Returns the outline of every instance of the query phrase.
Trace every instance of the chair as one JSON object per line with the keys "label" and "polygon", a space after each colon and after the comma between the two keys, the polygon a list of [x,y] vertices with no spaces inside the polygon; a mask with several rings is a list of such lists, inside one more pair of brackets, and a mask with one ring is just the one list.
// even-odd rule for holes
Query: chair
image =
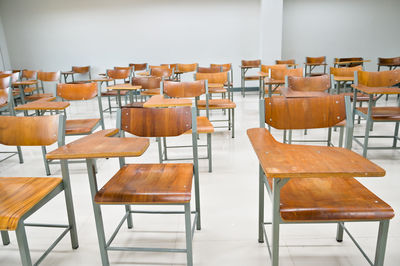
{"label": "chair", "polygon": [[290,59],[286,60],[275,60],[275,63],[278,65],[287,65],[288,67],[297,68],[297,64],[295,63],[295,59]]}
{"label": "chair", "polygon": [[[77,66],[72,66],[72,72],[77,73],[75,74],[83,75],[87,74],[89,79],[90,81],[91,79],[91,67],[89,66],[81,66],[83,67]],[[72,75],[72,81],[75,82],[74,77],[74,75]]]}
{"label": "chair", "polygon": [[155,95],[159,95],[160,93],[160,84],[162,80],[160,77],[156,77],[150,76],[148,77],[134,77],[132,80],[132,85],[137,85],[142,87],[140,91],[141,98]]}
{"label": "chair", "polygon": [[[359,66],[363,67],[364,61],[363,57],[351,57],[347,58],[334,58],[334,66],[335,68],[348,67],[354,67]],[[351,61],[360,61],[358,62],[353,62],[344,64],[344,62],[348,62]]]}
{"label": "chair", "polygon": [[194,72],[196,71],[198,67],[198,63],[187,64],[183,64],[178,63],[176,66],[174,70],[175,74],[175,78],[178,82],[179,81],[181,80],[181,76],[183,73],[187,73]]}
{"label": "chair", "polygon": [[[210,97],[211,100],[212,96],[212,94],[221,93],[221,98],[226,98],[226,93],[229,86],[227,83],[223,84],[219,82],[212,82],[208,88],[208,92],[211,94]],[[223,71],[224,68],[221,66],[211,66],[209,67],[197,67],[196,73],[219,73],[223,72],[227,73],[228,69],[227,71]],[[225,76],[224,74],[223,74],[221,75],[224,80]]]}
{"label": "chair", "polygon": [[[212,110],[220,109],[224,111],[227,110],[228,112],[228,119],[224,120],[211,120],[211,122],[223,122],[225,121],[229,124],[226,126],[214,126],[214,128],[228,128],[228,130],[232,130],[232,138],[234,138],[234,111],[237,105],[233,101],[233,95],[230,85],[227,89],[228,94],[228,98],[218,99],[209,99],[209,109]],[[194,77],[195,80],[208,80],[208,88],[210,93],[210,88],[221,89],[225,89],[223,84],[230,84],[229,73],[227,72],[222,72],[218,73],[196,73]],[[199,110],[207,110],[206,104],[207,104],[206,100],[200,100],[197,102]]]}
{"label": "chair", "polygon": [[268,85],[268,97],[270,97],[274,94],[281,94],[280,86],[284,85],[285,76],[294,76],[303,77],[303,68],[289,69],[288,70],[287,65],[274,65],[272,66],[261,66],[262,73],[269,73],[267,77],[260,78],[261,83],[260,86],[260,98],[265,97],[265,85]]}
{"label": "chair", "polygon": [[[398,149],[397,145],[400,120],[400,106],[393,106],[375,107],[375,104],[378,99],[384,95],[389,94],[400,94],[400,88],[392,87],[400,82],[400,69],[395,70],[383,71],[378,72],[356,71],[354,74],[354,98],[358,99],[358,91],[367,94],[369,98],[368,107],[356,107],[356,101],[353,101],[353,115],[358,115],[366,120],[365,134],[363,135],[353,137],[355,142],[363,148],[363,156],[366,157],[368,149]],[[386,135],[370,136],[370,132],[372,129],[372,125],[377,122],[394,122],[395,124],[394,134],[391,136]],[[393,139],[392,147],[368,147],[369,138],[389,138]],[[365,138],[363,143],[357,138]],[[373,97],[377,95],[377,98]]]}
{"label": "chair", "polygon": [[[207,81],[201,80],[200,81],[188,82],[177,82],[167,81],[161,83],[161,94],[164,94],[172,98],[194,98],[195,102],[196,109],[198,109],[198,101],[202,95],[205,95],[206,105],[206,116],[197,116],[197,130],[198,134],[207,134],[207,145],[198,145],[199,148],[203,146],[207,147],[207,156],[199,159],[208,159],[209,167],[209,172],[212,172],[212,156],[211,139],[211,135],[214,131],[214,127],[209,120],[209,99]],[[167,138],[163,138],[163,148],[164,158],[160,154],[160,164],[164,161],[173,160],[175,159],[168,159],[167,154],[167,149],[169,148],[192,147],[190,146],[167,146],[166,139]],[[191,130],[190,130],[184,134],[191,134]]]}
{"label": "chair", "polygon": [[336,93],[338,94],[340,93],[340,89],[341,87],[345,88],[346,84],[349,83],[353,83],[354,81],[354,72],[357,71],[362,71],[363,67],[360,65],[352,67],[330,67],[330,69],[331,81],[332,85],[336,84]]}
{"label": "chair", "polygon": [[[10,242],[8,231],[15,231],[21,259],[21,264],[25,266],[32,265],[30,253],[25,230],[26,226],[62,228],[63,232],[43,254],[34,265],[38,265],[59,242],[68,233],[70,233],[72,248],[77,249],[79,245],[78,242],[71,190],[70,181],[68,178],[60,179],[62,178],[18,177],[0,177],[0,228],[3,244],[7,246]],[[25,117],[4,116],[0,118],[0,143],[13,146],[41,146],[50,145],[56,142],[63,144],[63,127],[65,120],[62,116]],[[68,220],[68,225],[52,224],[25,223],[25,220],[62,191],[64,191]],[[19,131],[19,135],[14,133]]]}
{"label": "chair", "polygon": [[174,80],[174,69],[168,68],[150,68],[150,75],[152,76],[161,78],[163,80]]}
{"label": "chair", "polygon": [[140,64],[135,63],[131,63],[130,62],[129,67],[132,67],[132,72],[134,77],[135,75],[135,71],[146,71],[148,68],[148,64],[146,63],[138,63]]}
{"label": "chair", "polygon": [[393,70],[400,66],[400,57],[388,58],[380,58],[379,56],[378,61],[378,71],[380,71],[380,68],[383,67],[387,67],[390,69],[388,70]]}
{"label": "chair", "polygon": [[[161,137],[167,137],[178,136],[192,129],[193,154],[194,159],[193,163],[163,164],[125,164],[124,159],[120,160],[121,168],[94,196],[94,201],[97,206],[94,210],[98,228],[97,232],[103,261],[103,265],[109,265],[107,250],[143,251],[160,252],[185,252],[187,256],[187,265],[193,265],[192,256],[192,239],[194,231],[191,224],[191,213],[190,209],[192,182],[194,176],[194,184],[196,208],[194,221],[198,230],[201,228],[200,213],[199,183],[197,149],[196,109],[189,107],[176,107],[172,108],[123,108],[119,111],[118,127],[125,132],[141,137],[157,137],[159,142]],[[111,247],[112,242],[123,222],[133,213],[153,213],[152,211],[128,210],[112,237],[106,244],[105,240],[100,205],[156,205],[161,206],[172,205],[183,206],[185,211],[159,211],[154,213],[163,213],[185,214],[186,249],[153,248],[133,247]],[[89,175],[94,175],[93,168],[89,168]]]}
{"label": "chair", "polygon": [[[265,122],[276,128],[289,130],[290,129],[319,128],[331,127],[347,118],[347,132],[350,133],[353,125],[349,98],[342,95],[333,95],[328,97],[310,98],[295,98],[273,97],[260,100],[260,127],[247,130],[248,137],[259,160],[259,209],[258,242],[263,243],[266,239],[273,266],[279,266],[279,244],[280,224],[317,223],[332,223],[337,225],[336,241],[343,242],[343,231],[347,233],[371,265],[383,266],[389,223],[394,215],[393,209],[354,178],[361,177],[384,176],[386,172],[378,166],[350,150],[343,148],[283,144],[276,141],[265,127]],[[348,222],[375,222],[379,222],[378,239],[374,264],[367,256],[345,225]],[[272,203],[272,223],[264,222],[264,185],[269,195]],[[268,224],[272,225],[272,243],[269,242],[265,227]],[[346,148],[351,144],[351,136],[347,133],[346,142]],[[288,112],[278,112],[284,108]]]}
{"label": "chair", "polygon": [[[131,70],[128,66],[128,68],[122,67],[117,67],[113,69],[108,69],[106,72],[107,77],[111,79],[113,79],[113,84],[116,85],[118,80],[122,82],[120,83],[130,83],[131,81]],[[116,101],[118,101],[118,92],[114,90],[111,90],[107,89],[106,91],[101,93],[102,98],[103,97],[107,97],[108,101],[108,108],[104,109],[103,112],[105,112],[109,111],[111,116],[112,110],[113,109],[119,108],[117,107],[113,107],[111,104],[111,97],[115,97]],[[120,95],[125,96],[125,103],[127,103],[127,97],[128,91],[122,90],[120,90]],[[106,81],[107,86],[109,85],[108,81],[107,83]]]}
{"label": "chair", "polygon": [[[21,81],[24,80],[29,80],[36,81],[37,79],[37,74],[41,71],[33,70],[27,70],[25,69],[21,71],[21,78],[20,76]],[[32,95],[34,91],[36,91],[38,90],[38,86],[36,85],[32,86],[27,86],[24,88],[24,92],[27,94]],[[42,93],[45,93],[43,87],[41,87],[42,91]]]}
{"label": "chair", "polygon": [[[39,81],[40,87],[37,87],[37,93],[35,94],[30,95],[26,97],[25,98],[26,101],[33,101],[38,100],[43,98],[54,97],[55,95],[56,85],[61,82],[61,73],[60,71],[54,72],[45,72],[39,71],[37,74],[37,80]],[[45,93],[45,86],[51,85],[50,92],[51,93]],[[39,90],[42,90],[43,93],[39,93]]]}
{"label": "chair", "polygon": [[261,66],[261,60],[242,60],[241,63],[241,82],[242,94],[244,98],[245,96],[245,82],[248,80],[259,80],[259,77],[255,75],[249,76],[251,75],[246,75],[249,69],[256,68],[260,68]]}
{"label": "chair", "polygon": [[[319,75],[326,74],[326,66],[327,68],[326,60],[326,56],[321,56],[323,57],[306,57],[305,62],[305,75],[308,76],[317,76]],[[323,72],[320,73],[312,72],[316,67],[320,67],[321,65],[323,68]]]}
{"label": "chair", "polygon": [[211,66],[209,67],[198,67],[196,71],[198,73],[215,73],[224,72],[222,68],[223,67],[215,66]]}
{"label": "chair", "polygon": [[232,64],[230,63],[227,63],[223,64],[210,64],[210,66],[211,68],[216,67],[221,67],[222,71],[220,72],[229,72],[230,74],[230,80],[231,84],[226,84],[226,86],[231,85],[229,86],[233,87],[233,73]]}

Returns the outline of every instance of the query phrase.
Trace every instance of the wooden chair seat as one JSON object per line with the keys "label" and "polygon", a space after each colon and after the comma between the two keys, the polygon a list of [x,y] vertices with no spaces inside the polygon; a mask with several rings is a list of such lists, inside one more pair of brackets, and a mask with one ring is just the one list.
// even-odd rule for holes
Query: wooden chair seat
{"label": "wooden chair seat", "polygon": [[245,78],[243,79],[248,80],[259,80],[259,76],[245,76]]}
{"label": "wooden chair seat", "polygon": [[66,127],[65,131],[66,135],[82,134],[86,134],[91,133],[98,123],[99,123],[100,119],[75,119],[71,120],[67,120],[66,123]]}
{"label": "wooden chair seat", "polygon": [[0,230],[17,230],[19,220],[30,210],[62,182],[62,178],[34,178],[12,177],[0,177]]}
{"label": "wooden chair seat", "polygon": [[186,163],[180,164],[130,164],[123,167],[99,190],[95,196],[95,202],[99,204],[151,204],[186,203],[190,202],[192,185],[193,171],[193,164]]}
{"label": "wooden chair seat", "polygon": [[148,89],[143,91],[139,94],[144,95],[159,95],[160,93],[160,89]]}
{"label": "wooden chair seat", "polygon": [[[118,95],[118,91],[114,90],[109,90],[107,91],[103,92],[102,91],[101,96],[116,96]],[[122,95],[125,95],[129,92],[125,90],[119,90],[121,96]]]}
{"label": "wooden chair seat", "polygon": [[227,89],[223,87],[216,87],[212,88],[209,88],[208,92],[211,93],[226,93],[227,91]]}
{"label": "wooden chair seat", "polygon": [[[360,102],[368,102],[369,100],[369,95],[362,93],[358,93],[357,96],[357,101]],[[354,94],[350,92],[351,93],[342,93],[346,96],[350,96],[351,100],[353,100]],[[373,100],[376,101],[377,99],[377,97],[375,96],[373,96]]]}
{"label": "wooden chair seat", "polygon": [[[236,104],[230,100],[228,99],[213,99],[209,100],[209,109],[232,109],[236,108]],[[206,108],[206,101],[204,100],[199,100],[198,103],[198,109],[203,110],[207,109]]]}
{"label": "wooden chair seat", "polygon": [[[343,178],[337,177],[335,178],[312,178],[292,179],[281,189],[281,201],[280,212],[283,220],[296,222],[301,221],[345,221],[368,220],[384,220],[394,218],[394,212],[392,208],[354,178]],[[269,182],[271,186],[271,180]]]}
{"label": "wooden chair seat", "polygon": [[43,93],[39,94],[35,94],[28,96],[25,97],[25,100],[28,101],[34,101],[44,98],[48,98],[53,97],[53,94],[51,93]]}
{"label": "wooden chair seat", "polygon": [[[400,121],[400,107],[373,107],[372,110],[372,119],[375,121],[388,121],[386,120],[392,121],[390,120]],[[356,109],[362,112],[362,113],[367,114],[368,112],[368,108],[366,107],[359,107]]]}
{"label": "wooden chair seat", "polygon": [[[200,133],[213,133],[214,131],[214,127],[207,117],[197,117],[197,132]],[[188,130],[190,131],[185,132],[185,134],[192,134],[192,130]]]}

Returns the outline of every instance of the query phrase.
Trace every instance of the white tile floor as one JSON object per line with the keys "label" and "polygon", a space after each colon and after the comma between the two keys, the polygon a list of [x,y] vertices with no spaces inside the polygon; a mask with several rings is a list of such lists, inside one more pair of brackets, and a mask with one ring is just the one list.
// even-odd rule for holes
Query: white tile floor
{"label": "white tile floor", "polygon": [[[200,167],[202,218],[202,230],[195,233],[193,245],[195,265],[270,265],[266,245],[257,243],[258,167],[257,159],[246,136],[246,129],[258,126],[258,96],[253,92],[244,99],[238,94],[234,96],[237,103],[236,116],[236,138],[232,139],[226,130],[218,130],[213,136],[213,173],[208,173],[206,160],[201,160]],[[336,225],[283,225],[281,231],[280,266],[290,265],[303,266],[318,265],[331,266],[368,265],[347,236],[342,244],[335,241]],[[101,264],[92,209],[89,196],[89,188],[85,165],[81,164],[70,165],[70,170],[80,246],[78,250],[71,250],[69,237],[65,238],[45,260],[42,265],[97,265]],[[166,216],[134,215],[134,230],[129,230],[124,226],[116,240],[116,244],[140,246],[185,247],[183,216]],[[368,178],[360,181],[382,198],[396,210],[400,210],[400,182],[398,178],[400,170],[400,151],[370,151],[368,157],[388,171],[384,178]],[[126,252],[109,252],[111,265],[185,265],[186,259],[184,254]],[[0,163],[0,176],[45,176],[40,148],[23,148],[25,163],[20,165],[16,156]],[[29,219],[30,221],[53,222],[66,222],[66,217],[63,196],[58,196]],[[396,216],[391,222],[386,257],[386,265],[392,266],[400,265],[400,222]],[[34,261],[41,253],[56,236],[56,229],[28,229],[28,237]],[[359,223],[348,226],[373,258],[376,241],[377,223]],[[10,233],[12,244],[0,247],[0,265],[19,265],[20,261],[15,235]],[[118,161],[114,159],[98,160],[99,184],[103,184],[118,170]],[[108,236],[123,214],[123,207],[103,207],[103,214]],[[87,113],[96,114],[96,101],[89,104],[73,103],[68,112],[69,117],[83,117]],[[148,150],[141,158],[128,159],[127,162],[158,162],[157,146],[153,139]],[[393,132],[394,125],[390,124],[375,125],[375,132]],[[326,137],[326,130],[310,130],[307,138]],[[115,127],[115,112],[112,116],[105,114],[107,128]],[[61,176],[59,165],[51,165],[53,176]],[[273,130],[273,134],[278,140],[282,139],[281,131]],[[304,138],[302,131],[296,131],[293,137]],[[364,127],[357,125],[355,131],[362,135]],[[189,136],[170,141],[189,141]],[[336,143],[338,135],[336,131],[333,136]],[[355,146],[353,150],[360,152],[359,147]],[[393,97],[388,104],[395,104]],[[2,146],[1,151],[11,148]],[[380,104],[387,104],[383,100]]]}

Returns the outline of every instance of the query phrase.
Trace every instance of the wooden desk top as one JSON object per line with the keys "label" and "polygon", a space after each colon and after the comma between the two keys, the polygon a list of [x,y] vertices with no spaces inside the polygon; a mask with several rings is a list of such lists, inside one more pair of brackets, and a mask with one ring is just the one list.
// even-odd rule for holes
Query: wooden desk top
{"label": "wooden desk top", "polygon": [[107,87],[106,88],[106,89],[111,90],[138,90],[142,88],[142,86],[136,86],[135,84],[135,86],[128,83],[123,83],[125,84],[119,84]]}
{"label": "wooden desk top", "polygon": [[305,98],[318,97],[322,97],[329,96],[329,93],[325,92],[315,91],[297,91],[289,90],[285,88],[284,87],[281,91],[283,95],[284,96],[288,98]]}
{"label": "wooden desk top", "polygon": [[97,158],[129,157],[136,157],[142,155],[147,149],[149,145],[149,139],[132,137],[125,138],[111,137],[118,133],[119,129],[105,129],[107,130],[102,130],[81,138],[57,149],[45,155],[47,159],[74,159]]}
{"label": "wooden desk top", "polygon": [[150,107],[164,107],[183,106],[192,106],[192,101],[191,99],[181,98],[164,98],[164,96],[160,95],[157,95],[153,96],[147,101],[143,104],[143,107],[149,108]]}
{"label": "wooden desk top", "polygon": [[63,110],[67,108],[71,104],[68,102],[55,102],[53,101],[57,98],[55,97],[52,97],[48,98],[44,98],[21,105],[15,107],[15,110]]}
{"label": "wooden desk top", "polygon": [[14,86],[17,86],[34,85],[38,83],[38,81],[36,80],[24,80],[20,81],[12,82],[13,87]]}
{"label": "wooden desk top", "polygon": [[285,144],[277,142],[272,136],[268,130],[264,128],[253,128],[246,131],[254,150],[267,177],[276,178],[301,178],[342,177],[380,177],[385,175],[385,170],[358,154],[344,148],[322,146],[306,145]]}
{"label": "wooden desk top", "polygon": [[400,94],[400,88],[396,87],[370,87],[362,85],[357,85],[357,86],[353,84],[352,87],[364,93],[369,94]]}
{"label": "wooden desk top", "polygon": [[303,63],[306,65],[312,66],[327,65],[327,63]]}
{"label": "wooden desk top", "polygon": [[354,81],[354,76],[349,77],[343,76],[334,76],[334,80],[337,81]]}
{"label": "wooden desk top", "polygon": [[239,67],[243,69],[257,68],[260,68],[260,66],[244,66],[240,65]]}
{"label": "wooden desk top", "polygon": [[101,77],[97,77],[99,78],[92,79],[87,82],[102,82],[113,81],[113,79],[111,78]]}
{"label": "wooden desk top", "polygon": [[62,72],[61,73],[61,74],[66,75],[71,75],[76,73],[73,71],[64,71]]}

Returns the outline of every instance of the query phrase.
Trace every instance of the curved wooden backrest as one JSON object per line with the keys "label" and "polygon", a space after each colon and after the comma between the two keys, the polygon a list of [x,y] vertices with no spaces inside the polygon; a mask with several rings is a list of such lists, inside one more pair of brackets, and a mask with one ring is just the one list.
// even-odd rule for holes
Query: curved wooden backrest
{"label": "curved wooden backrest", "polygon": [[400,57],[388,58],[383,58],[379,57],[378,60],[378,64],[392,64],[396,65],[396,64],[400,65]]}
{"label": "curved wooden backrest", "polygon": [[217,73],[196,73],[195,76],[195,80],[208,80],[209,83],[215,83],[224,84],[228,82],[228,72],[221,72]]}
{"label": "curved wooden backrest", "polygon": [[289,69],[283,68],[285,69],[271,68],[271,73],[270,77],[271,79],[280,80],[284,80],[285,78],[285,76],[291,76],[302,77],[303,75],[303,68]]}
{"label": "curved wooden backrest", "polygon": [[72,71],[76,73],[82,74],[89,73],[90,71],[90,66],[81,66],[83,67],[77,66],[72,66]]}
{"label": "curved wooden backrest", "polygon": [[280,96],[265,98],[265,122],[276,129],[306,129],[331,127],[346,119],[345,100],[343,95],[331,95],[324,97],[290,98]]}
{"label": "curved wooden backrest", "polygon": [[144,90],[151,89],[156,89],[160,88],[161,78],[159,77],[153,77],[149,76],[151,77],[136,77],[132,78],[131,84],[133,85],[137,85],[142,86],[142,89],[146,89]]}
{"label": "curved wooden backrest", "polygon": [[195,72],[198,66],[198,63],[186,64],[182,64],[178,63],[177,65],[176,63],[176,69],[177,71],[186,72]]}
{"label": "curved wooden backrest", "polygon": [[0,87],[0,108],[3,105],[7,104],[9,99],[9,90],[8,88],[2,89]]}
{"label": "curved wooden backrest", "polygon": [[163,83],[163,89],[164,93],[170,97],[178,98],[193,97],[197,97],[206,93],[205,81],[203,80],[197,80],[199,81],[185,82],[179,82],[167,81]]}
{"label": "curved wooden backrest", "polygon": [[37,79],[42,81],[49,82],[58,82],[60,79],[60,71],[54,72],[45,72],[39,71],[37,74]]}
{"label": "curved wooden backrest", "polygon": [[128,69],[108,69],[107,71],[107,75],[109,78],[116,79],[128,79],[130,76],[130,70]]}
{"label": "curved wooden backrest", "polygon": [[69,101],[74,100],[88,100],[93,98],[97,96],[98,88],[98,86],[96,82],[92,82],[94,83],[87,83],[65,84],[57,84],[57,96]]}
{"label": "curved wooden backrest", "polygon": [[357,65],[359,66],[349,67],[340,67],[334,68],[336,67],[330,67],[330,74],[335,75],[333,76],[349,77],[353,77],[355,71],[362,71],[363,69],[361,65]]}
{"label": "curved wooden backrest", "polygon": [[169,68],[153,68],[152,70],[151,68],[150,74],[151,76],[160,77],[168,77],[172,76],[174,70]]}
{"label": "curved wooden backrest", "polygon": [[0,73],[0,88],[1,90],[5,90],[10,87],[11,82],[11,78],[9,74],[5,75],[1,75]]}
{"label": "curved wooden backrest", "polygon": [[255,67],[259,67],[261,64],[261,60],[257,59],[259,60],[242,60],[241,63],[242,66]]}
{"label": "curved wooden backrest", "polygon": [[158,68],[167,69],[171,68],[170,67],[169,64],[163,64],[159,66],[150,65],[149,68],[150,70]]}
{"label": "curved wooden backrest", "polygon": [[329,76],[325,74],[326,75],[307,77],[288,76],[287,79],[287,86],[289,90],[298,91],[316,91],[323,92],[327,90],[331,87],[330,80]]}
{"label": "curved wooden backrest", "polygon": [[285,64],[281,64],[283,65],[261,65],[261,67],[260,71],[265,73],[269,73],[269,70],[272,69],[287,69],[287,65]]}
{"label": "curved wooden backrest", "polygon": [[223,72],[222,69],[222,67],[216,66],[211,66],[209,67],[198,67],[197,69],[197,73],[214,73]]}
{"label": "curved wooden backrest", "polygon": [[146,70],[147,68],[147,63],[136,64],[134,63],[130,63],[129,66],[132,67],[133,67],[133,71],[137,71]]}
{"label": "curved wooden backrest", "polygon": [[326,63],[326,56],[323,56],[319,57],[306,57],[306,63],[313,63],[317,64],[319,63],[323,64],[321,63]]}
{"label": "curved wooden backrest", "polygon": [[123,108],[121,114],[121,129],[137,136],[146,137],[159,137],[178,136],[186,132],[192,128],[192,121],[191,106],[183,106],[185,107],[161,108]]}
{"label": "curved wooden backrest", "polygon": [[287,60],[276,60],[276,64],[278,65],[285,64],[295,64],[295,59],[289,59]]}
{"label": "curved wooden backrest", "polygon": [[45,146],[53,144],[57,141],[58,135],[59,115],[55,115],[53,116],[36,116],[28,117],[6,116],[0,116],[0,143],[5,145],[18,146]]}
{"label": "curved wooden backrest", "polygon": [[37,79],[37,77],[38,71],[34,70],[22,70],[22,74],[21,78],[24,78],[29,80],[29,79],[33,80]]}
{"label": "curved wooden backrest", "polygon": [[367,86],[372,87],[389,87],[393,86],[398,83],[400,83],[400,69],[395,69],[397,70],[383,71],[377,72],[359,71],[357,72],[358,76],[358,84]]}
{"label": "curved wooden backrest", "polygon": [[123,67],[115,66],[114,69],[117,70],[127,70],[131,72],[133,68],[134,67],[129,66],[127,67]]}
{"label": "curved wooden backrest", "polygon": [[226,63],[224,64],[210,64],[210,67],[222,67],[222,71],[225,72],[232,70],[232,64],[230,63]]}

